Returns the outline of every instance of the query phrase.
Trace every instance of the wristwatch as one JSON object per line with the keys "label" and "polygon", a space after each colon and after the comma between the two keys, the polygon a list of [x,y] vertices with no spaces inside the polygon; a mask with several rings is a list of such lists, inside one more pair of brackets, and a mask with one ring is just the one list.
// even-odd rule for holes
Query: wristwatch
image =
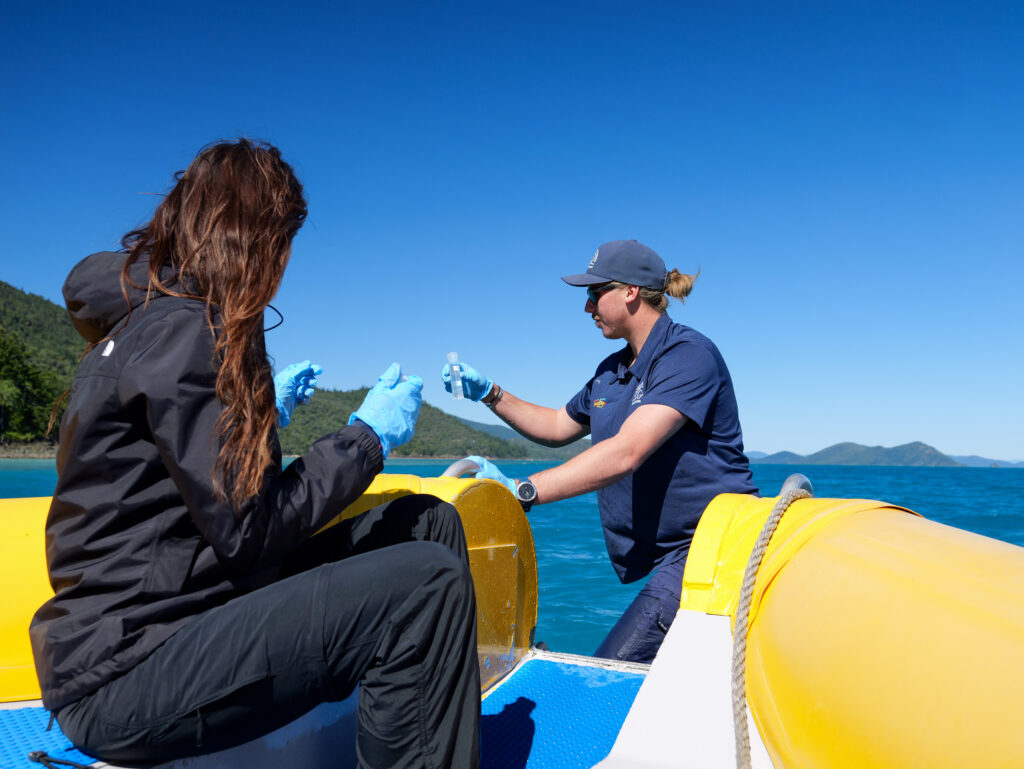
{"label": "wristwatch", "polygon": [[523,508],[524,512],[528,512],[537,500],[537,490],[534,484],[528,480],[520,480],[516,479],[516,496]]}
{"label": "wristwatch", "polygon": [[485,396],[481,401],[484,405],[493,410],[503,395],[503,389],[495,382],[488,394],[490,397]]}

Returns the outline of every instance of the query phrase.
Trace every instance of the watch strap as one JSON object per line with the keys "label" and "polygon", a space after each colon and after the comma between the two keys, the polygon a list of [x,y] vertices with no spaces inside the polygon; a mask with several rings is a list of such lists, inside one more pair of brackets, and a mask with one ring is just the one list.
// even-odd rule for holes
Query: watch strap
{"label": "watch strap", "polygon": [[488,399],[483,399],[482,401],[487,408],[493,409],[500,400],[503,395],[504,390],[496,383],[494,383],[491,392],[493,395]]}

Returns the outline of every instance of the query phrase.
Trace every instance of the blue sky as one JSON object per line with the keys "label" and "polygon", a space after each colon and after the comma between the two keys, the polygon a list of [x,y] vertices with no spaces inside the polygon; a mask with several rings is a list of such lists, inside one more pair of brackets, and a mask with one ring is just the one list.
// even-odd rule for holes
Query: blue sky
{"label": "blue sky", "polygon": [[246,135],[277,143],[306,186],[311,211],[275,304],[287,321],[267,337],[279,365],[310,357],[324,366],[323,385],[342,390],[370,384],[393,359],[426,379],[425,400],[461,417],[495,422],[482,405],[451,401],[438,381],[445,354],[452,349],[520,397],[556,407],[567,401],[617,343],[604,340],[583,311],[583,292],[564,285],[558,276],[582,271],[599,243],[637,237],[683,272],[703,271],[686,306],[673,302],[671,316],[709,335],[721,348],[735,380],[747,449],[809,453],[842,440],[890,446],[919,439],[949,453],[1024,460],[1023,317],[1017,295],[1024,280],[1024,5],[1017,3],[607,3],[305,3],[24,3],[0,2],[0,133],[6,153],[0,190],[1,280],[56,301],[69,266],[89,252],[115,247],[123,233],[145,220],[176,171],[209,141]]}

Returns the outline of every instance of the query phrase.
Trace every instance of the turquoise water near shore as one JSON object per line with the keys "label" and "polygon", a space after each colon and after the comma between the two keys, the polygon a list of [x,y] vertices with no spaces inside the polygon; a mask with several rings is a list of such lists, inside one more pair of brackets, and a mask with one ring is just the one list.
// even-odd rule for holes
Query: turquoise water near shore
{"label": "turquoise water near shore", "polygon": [[[787,465],[753,465],[754,479],[764,495],[774,495],[790,473],[802,472],[811,479],[818,497],[870,498],[904,506],[934,520],[1024,547],[1024,470],[983,468],[867,467]],[[621,586],[613,572],[605,552],[595,493],[536,508],[530,515],[537,550],[540,585],[540,609],[536,638],[546,642],[552,650],[590,655],[643,583]],[[0,459],[0,498],[49,496],[57,482],[54,460]],[[414,474],[424,477],[437,476],[450,464],[449,460],[398,460],[388,460],[385,472]],[[508,475],[521,477],[553,464],[549,462],[501,462],[500,466]]]}

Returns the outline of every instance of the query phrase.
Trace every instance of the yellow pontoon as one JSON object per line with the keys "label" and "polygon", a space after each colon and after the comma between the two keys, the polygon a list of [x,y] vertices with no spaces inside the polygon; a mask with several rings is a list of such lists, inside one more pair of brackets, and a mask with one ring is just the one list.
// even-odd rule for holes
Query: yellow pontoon
{"label": "yellow pontoon", "polygon": [[[504,486],[492,481],[382,474],[343,518],[403,494],[427,492],[452,502],[464,519],[477,594],[483,701],[482,735],[484,767],[679,767],[872,768],[1024,767],[1024,730],[1019,725],[1019,693],[1024,690],[1024,549],[932,522],[904,509],[871,500],[816,499],[804,495],[799,478],[780,499],[723,494],[708,505],[696,533],[684,576],[681,609],[658,656],[650,667],[540,651],[532,646],[537,613],[537,571],[531,531],[521,508]],[[44,750],[54,757],[87,763],[56,730],[46,733],[27,634],[29,618],[50,593],[45,567],[43,533],[49,498],[0,500],[0,579],[7,586],[0,619],[0,767],[30,766],[28,751]],[[353,765],[354,709],[351,700],[320,707],[293,725],[229,751],[174,763],[181,768]],[[762,558],[751,565],[751,551],[771,533]],[[774,510],[777,529],[765,531]]]}

